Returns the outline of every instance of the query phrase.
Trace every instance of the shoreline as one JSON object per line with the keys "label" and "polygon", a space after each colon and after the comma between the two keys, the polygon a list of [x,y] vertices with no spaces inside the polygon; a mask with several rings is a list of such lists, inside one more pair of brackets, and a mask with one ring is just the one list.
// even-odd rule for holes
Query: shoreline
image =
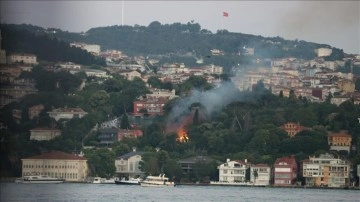
{"label": "shoreline", "polygon": [[[328,189],[347,190],[360,190],[360,187],[351,186],[347,187],[324,187],[306,186],[294,186],[296,185],[290,186],[277,186],[269,185],[265,186],[247,185],[238,185],[228,184],[230,185],[224,184],[220,184],[200,183],[177,183],[174,185],[179,186],[210,186],[229,187],[252,187],[271,188],[286,188],[305,189]],[[15,183],[15,179],[17,178],[0,178],[0,183]],[[66,181],[62,184],[87,184],[91,184],[93,183],[85,182],[76,182]],[[114,185],[116,185],[115,182]]]}

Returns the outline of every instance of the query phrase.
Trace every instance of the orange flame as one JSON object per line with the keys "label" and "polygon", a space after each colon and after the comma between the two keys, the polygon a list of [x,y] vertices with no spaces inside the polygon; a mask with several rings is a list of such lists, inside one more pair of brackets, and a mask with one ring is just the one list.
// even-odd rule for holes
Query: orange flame
{"label": "orange flame", "polygon": [[178,132],[177,131],[178,139],[177,137],[176,141],[181,142],[188,142],[189,138],[187,132],[184,128],[180,128]]}

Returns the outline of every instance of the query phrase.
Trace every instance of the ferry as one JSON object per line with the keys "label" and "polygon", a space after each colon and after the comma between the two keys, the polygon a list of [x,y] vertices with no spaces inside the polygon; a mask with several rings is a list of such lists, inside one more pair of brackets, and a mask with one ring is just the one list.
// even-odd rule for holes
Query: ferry
{"label": "ferry", "polygon": [[17,183],[49,183],[53,184],[62,183],[65,181],[64,179],[56,178],[45,175],[37,175],[35,176],[25,176],[21,178],[18,178],[14,181]]}
{"label": "ferry", "polygon": [[175,183],[170,181],[169,182],[169,178],[165,177],[165,174],[161,174],[158,176],[147,176],[145,179],[145,180],[140,181],[140,185],[143,187],[175,187]]}

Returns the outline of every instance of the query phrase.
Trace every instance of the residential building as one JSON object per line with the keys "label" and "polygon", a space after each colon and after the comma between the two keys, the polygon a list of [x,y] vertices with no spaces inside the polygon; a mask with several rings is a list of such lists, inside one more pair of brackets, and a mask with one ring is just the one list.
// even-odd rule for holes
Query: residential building
{"label": "residential building", "polygon": [[339,131],[341,132],[329,132],[328,137],[328,143],[330,146],[330,150],[341,151],[347,151],[349,154],[351,145],[352,139],[352,137],[347,131],[343,130]]}
{"label": "residential building", "polygon": [[33,65],[37,64],[37,59],[36,55],[32,54],[18,53],[13,53],[8,55],[6,60],[8,64],[21,63]]}
{"label": "residential building", "polygon": [[346,93],[350,93],[355,92],[355,82],[351,80],[345,79],[341,80],[337,82],[337,87],[341,90]]}
{"label": "residential building", "polygon": [[45,108],[44,105],[40,104],[38,105],[36,105],[28,108],[28,115],[30,119],[33,119],[39,115],[44,109]]}
{"label": "residential building", "polygon": [[152,97],[153,98],[158,98],[162,97],[167,98],[170,100],[178,97],[175,92],[175,89],[171,90],[171,91],[166,89],[162,89],[150,88],[151,94],[146,94],[147,99],[148,98]]}
{"label": "residential building", "polygon": [[84,71],[87,77],[93,77],[104,78],[108,78],[112,76],[110,75],[108,75],[106,71],[95,69],[85,69],[82,71]]}
{"label": "residential building", "polygon": [[205,156],[195,156],[191,157],[179,160],[178,163],[178,165],[179,163],[184,174],[185,173],[189,173],[193,171],[193,166],[198,163],[202,164],[206,164],[211,162],[214,160],[209,157]]}
{"label": "residential building", "polygon": [[98,138],[100,140],[100,144],[109,145],[110,145],[115,141],[117,141],[119,133],[119,129],[115,127],[110,127],[112,128],[103,128],[99,129],[99,133]]}
{"label": "residential building", "polygon": [[246,174],[247,170],[250,168],[250,164],[246,161],[248,160],[246,159],[243,161],[238,160],[230,161],[230,159],[227,159],[226,163],[224,163],[219,166],[218,165],[219,175],[219,182],[227,182],[231,183],[242,182],[246,182]]}
{"label": "residential building", "polygon": [[296,181],[297,177],[297,173],[298,169],[296,159],[292,156],[288,157],[277,158],[274,164],[274,186],[289,186],[293,185]]}
{"label": "residential building", "polygon": [[270,184],[271,176],[271,167],[265,164],[257,164],[255,165],[251,165],[250,168],[250,180],[253,184],[255,186],[266,186]]}
{"label": "residential building", "polygon": [[44,128],[38,127],[30,130],[30,140],[45,141],[43,140],[47,141],[52,139],[56,137],[61,135],[61,130],[50,128]]}
{"label": "residential building", "polygon": [[302,127],[299,123],[290,122],[288,122],[284,124],[280,127],[285,130],[290,137],[293,137],[300,132],[306,129],[303,125]]}
{"label": "residential building", "polygon": [[75,182],[85,182],[87,178],[88,174],[88,169],[87,160],[83,157],[59,151],[51,151],[53,152],[42,153],[42,154],[29,157],[21,159],[22,163],[22,176],[35,175],[48,175],[52,177],[56,177],[61,178],[66,180],[64,181]]}
{"label": "residential building", "polygon": [[17,80],[13,80],[10,84],[6,85],[1,85],[0,88],[0,100],[1,104],[0,107],[2,107],[7,104],[18,101],[25,96],[30,94],[34,94],[38,92],[38,91],[35,87],[35,83],[33,80],[25,79],[15,79]]}
{"label": "residential building", "polygon": [[[163,115],[164,112],[163,107],[166,103],[169,100],[166,98],[161,97],[157,98],[145,98],[141,100],[138,100],[133,102],[134,114],[145,113],[151,115],[149,116],[156,115]],[[141,112],[142,108],[144,110],[146,110],[146,112]]]}
{"label": "residential building", "polygon": [[141,78],[141,73],[135,70],[129,70],[127,71],[123,71],[118,73],[126,78],[126,79],[131,81],[134,80],[135,77]]}
{"label": "residential building", "polygon": [[315,52],[316,53],[318,57],[330,56],[332,52],[332,49],[328,48],[318,48],[320,49],[316,49]]}
{"label": "residential building", "polygon": [[126,138],[137,138],[142,136],[143,134],[143,132],[141,130],[137,129],[119,129],[118,132],[118,136],[117,140],[120,141],[125,137]]}
{"label": "residential building", "polygon": [[64,63],[60,63],[58,64],[61,69],[69,70],[71,69],[75,70],[74,69],[80,70],[81,69],[81,65],[70,62],[66,62]]}
{"label": "residential building", "polygon": [[53,118],[57,121],[59,121],[61,119],[70,120],[68,119],[77,118],[81,118],[88,114],[88,113],[83,110],[84,109],[78,108],[68,108],[67,107],[63,108],[54,109],[51,111],[47,112],[51,118]]}
{"label": "residential building", "polygon": [[92,44],[80,43],[76,43],[77,42],[73,43],[70,43],[70,46],[73,47],[80,48],[87,51],[88,52],[94,55],[99,55],[100,51],[100,45]]}
{"label": "residential building", "polygon": [[349,185],[349,180],[351,164],[347,161],[339,158],[334,158],[334,156],[326,153],[327,154],[322,154],[318,157],[313,156],[303,162],[302,174],[305,179],[307,186],[315,186],[336,187],[343,187]]}
{"label": "residential building", "polygon": [[145,153],[136,151],[136,148],[133,148],[133,151],[116,158],[115,160],[116,174],[124,176],[130,176],[143,175],[143,173],[139,168],[139,164],[142,160],[142,155]]}

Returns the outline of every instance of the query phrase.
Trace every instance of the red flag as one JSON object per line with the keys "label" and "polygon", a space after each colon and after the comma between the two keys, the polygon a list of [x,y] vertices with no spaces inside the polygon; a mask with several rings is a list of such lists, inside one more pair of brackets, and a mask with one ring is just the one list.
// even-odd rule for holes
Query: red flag
{"label": "red flag", "polygon": [[223,16],[226,17],[230,16],[229,15],[227,12],[223,12]]}

